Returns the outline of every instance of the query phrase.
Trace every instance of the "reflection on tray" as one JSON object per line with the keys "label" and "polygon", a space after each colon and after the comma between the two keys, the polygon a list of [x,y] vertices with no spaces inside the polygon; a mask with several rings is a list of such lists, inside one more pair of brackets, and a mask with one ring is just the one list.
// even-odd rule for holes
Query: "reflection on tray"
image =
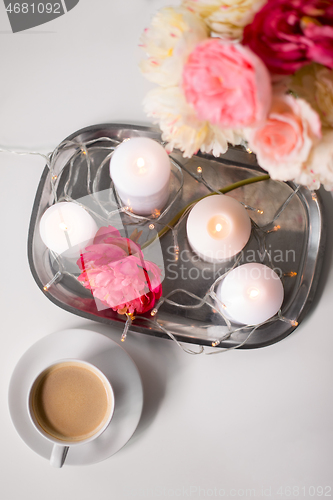
{"label": "reflection on tray", "polygon": [[[39,235],[39,222],[44,212],[55,201],[72,200],[88,209],[100,227],[111,225],[119,229],[122,235],[127,237],[137,230],[142,231],[138,242],[143,249],[145,259],[152,261],[163,271],[163,298],[153,310],[153,316],[148,312],[132,322],[131,329],[144,333],[164,337],[170,332],[179,340],[210,346],[214,344],[224,348],[233,348],[246,341],[242,347],[248,348],[261,347],[279,341],[290,333],[303,318],[314,295],[321,262],[319,257],[323,244],[323,211],[319,195],[294,185],[271,180],[243,186],[228,194],[246,206],[253,225],[251,237],[241,254],[223,263],[211,263],[200,260],[190,247],[186,235],[186,214],[178,220],[177,230],[169,230],[161,239],[155,238],[154,245],[146,245],[185,207],[195,200],[226,186],[262,173],[253,155],[240,148],[231,148],[219,160],[204,154],[186,160],[179,154],[173,154],[171,190],[167,208],[161,213],[149,218],[135,217],[120,203],[109,177],[109,159],[115,146],[128,137],[146,136],[158,140],[160,135],[148,128],[113,124],[90,127],[70,136],[65,148],[61,147],[53,153],[52,169],[45,168],[37,193],[29,233],[29,261],[34,278],[41,289],[46,289],[48,298],[64,309],[87,318],[107,323],[117,323],[123,328],[126,318],[109,308],[100,308],[91,294],[77,280],[81,270],[69,259],[61,259],[46,248]],[[234,266],[247,262],[262,262],[274,268],[283,279],[285,296],[281,313],[284,321],[268,322],[252,332],[245,328],[234,328],[231,334],[207,292],[220,277]],[[187,307],[175,307],[176,303]],[[206,297],[204,303],[196,307]]]}

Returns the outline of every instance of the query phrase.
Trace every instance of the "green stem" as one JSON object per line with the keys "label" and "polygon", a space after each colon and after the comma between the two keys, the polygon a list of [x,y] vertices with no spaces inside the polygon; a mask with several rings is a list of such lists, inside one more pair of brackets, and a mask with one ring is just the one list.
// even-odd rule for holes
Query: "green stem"
{"label": "green stem", "polygon": [[178,221],[187,209],[192,205],[197,203],[203,199],[210,196],[214,195],[219,192],[219,193],[224,194],[243,186],[254,183],[270,179],[270,177],[267,173],[266,175],[258,176],[253,177],[239,181],[214,192],[208,194],[193,201],[188,204],[178,212],[164,228],[151,240],[142,245],[142,249],[143,249],[150,245],[154,241],[158,238],[160,238],[170,230]]}

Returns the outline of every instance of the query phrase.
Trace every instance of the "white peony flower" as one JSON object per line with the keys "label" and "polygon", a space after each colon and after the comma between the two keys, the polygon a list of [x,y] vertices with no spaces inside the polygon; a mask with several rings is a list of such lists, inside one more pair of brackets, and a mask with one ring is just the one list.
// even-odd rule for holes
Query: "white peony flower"
{"label": "white peony flower", "polygon": [[204,142],[200,148],[201,152],[206,153],[210,153],[217,157],[226,152],[228,148],[228,143],[233,145],[237,145],[241,144],[243,140],[243,136],[241,135],[241,131],[237,131],[229,129],[223,129],[217,126],[213,125],[209,125],[208,132],[206,138]]}
{"label": "white peony flower", "polygon": [[175,147],[183,152],[183,157],[190,157],[199,150],[208,153],[212,151],[215,156],[225,153],[228,148],[228,142],[234,145],[241,143],[241,138],[239,134],[234,131],[227,129],[222,129],[216,126],[212,126],[207,122],[198,119],[194,110],[186,101],[184,96],[179,87],[171,87],[167,88],[159,88],[151,90],[144,99],[144,110],[151,119],[160,126],[162,133],[162,139],[167,142],[166,148],[170,153]]}
{"label": "white peony flower", "polygon": [[177,85],[180,81],[185,60],[199,42],[208,37],[208,29],[202,19],[183,8],[179,8],[167,7],[160,10],[153,19],[150,27],[145,30],[142,36],[140,45],[146,52],[148,59],[141,60],[140,68],[145,77],[149,80],[162,86],[172,86]]}
{"label": "white peony flower", "polygon": [[[207,18],[212,15],[215,11],[219,10],[225,2],[222,0],[182,0],[182,5],[189,10],[203,17],[203,18]],[[237,1],[235,0],[234,3]]]}
{"label": "white peony flower", "polygon": [[268,1],[266,0],[183,0],[183,6],[203,17],[210,30],[220,35],[221,37],[233,40],[241,40],[244,27],[252,21],[256,12]]}
{"label": "white peony flower", "polygon": [[304,184],[313,189],[318,189],[321,183],[328,190],[333,190],[333,129],[324,129],[322,139],[312,150],[309,160],[300,177],[295,181]]}

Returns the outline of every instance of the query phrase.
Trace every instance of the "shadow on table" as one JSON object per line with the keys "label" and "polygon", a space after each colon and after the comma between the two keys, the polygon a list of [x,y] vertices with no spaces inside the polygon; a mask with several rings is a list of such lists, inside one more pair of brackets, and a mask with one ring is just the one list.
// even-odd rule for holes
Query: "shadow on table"
{"label": "shadow on table", "polygon": [[85,325],[81,328],[88,330],[93,330],[107,336],[116,342],[129,354],[135,363],[139,371],[143,386],[144,400],[142,414],[139,424],[133,436],[127,446],[136,441],[146,429],[150,426],[158,411],[159,407],[165,396],[168,386],[179,374],[180,365],[179,360],[184,353],[171,341],[157,338],[142,334],[129,332],[126,342],[122,343],[120,340],[122,330],[95,323],[90,325]]}

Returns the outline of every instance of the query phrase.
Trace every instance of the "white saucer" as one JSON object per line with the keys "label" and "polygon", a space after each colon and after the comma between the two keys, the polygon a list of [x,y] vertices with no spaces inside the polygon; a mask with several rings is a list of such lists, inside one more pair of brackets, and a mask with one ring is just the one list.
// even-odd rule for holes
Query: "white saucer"
{"label": "white saucer", "polygon": [[75,358],[85,360],[95,365],[107,376],[111,383],[115,394],[116,405],[114,415],[109,426],[104,433],[93,442],[70,448],[64,465],[87,465],[99,462],[108,458],[121,449],[132,436],[140,420],[143,403],[143,390],[140,376],[136,366],[127,353],[116,343],[104,335],[91,331],[76,329],[78,330],[66,330],[54,333],[43,338],[33,345],[20,359],[13,373],[9,388],[9,410],[15,427],[20,436],[31,449],[43,457],[49,459],[51,454],[52,445],[37,432],[31,423],[27,409],[27,393],[34,379],[40,371],[49,364],[60,359],[69,358]]}

